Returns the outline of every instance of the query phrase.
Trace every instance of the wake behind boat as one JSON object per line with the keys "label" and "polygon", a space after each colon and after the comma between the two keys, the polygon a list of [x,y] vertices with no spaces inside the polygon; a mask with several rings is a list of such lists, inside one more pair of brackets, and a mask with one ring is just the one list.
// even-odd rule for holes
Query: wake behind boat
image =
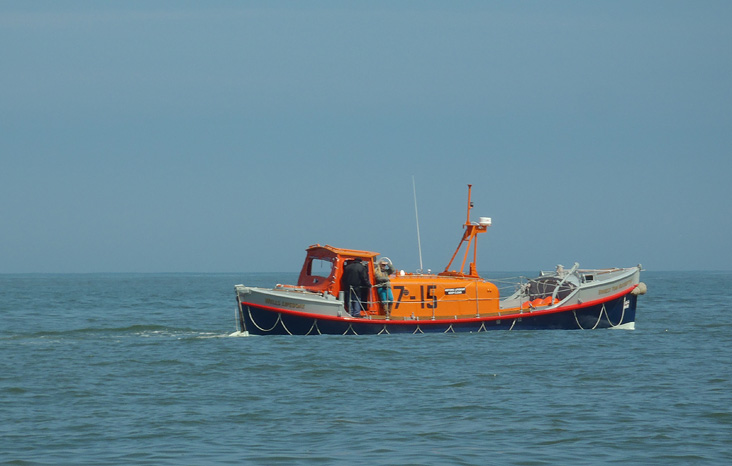
{"label": "wake behind boat", "polygon": [[[471,222],[471,186],[468,185],[468,212],[461,241],[444,271],[440,273],[407,273],[390,269],[391,262],[374,252],[317,245],[310,246],[296,285],[276,285],[273,289],[235,285],[238,307],[238,320],[241,331],[259,335],[274,334],[298,335],[457,332],[479,332],[488,330],[634,328],[637,297],[647,291],[640,279],[641,267],[597,269],[580,269],[577,263],[568,270],[561,266],[530,279],[522,278],[509,284],[502,280],[485,280],[477,274],[477,235],[486,232],[491,223],[491,218],[481,217],[478,222]],[[465,249],[460,270],[449,270],[464,245]],[[472,260],[464,271],[472,246]],[[500,297],[508,286],[508,297]]]}

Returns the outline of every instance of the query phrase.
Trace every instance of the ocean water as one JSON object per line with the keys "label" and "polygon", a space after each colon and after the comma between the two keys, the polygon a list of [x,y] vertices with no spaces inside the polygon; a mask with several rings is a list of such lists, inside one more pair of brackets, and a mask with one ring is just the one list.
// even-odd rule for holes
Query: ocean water
{"label": "ocean water", "polygon": [[641,276],[650,291],[638,301],[636,330],[486,332],[477,334],[277,337],[242,336],[235,332],[235,283],[266,286],[295,281],[295,274],[162,274],[0,275],[0,464],[244,464],[285,465],[352,464],[443,465],[730,464],[732,452],[732,272],[646,272]]}

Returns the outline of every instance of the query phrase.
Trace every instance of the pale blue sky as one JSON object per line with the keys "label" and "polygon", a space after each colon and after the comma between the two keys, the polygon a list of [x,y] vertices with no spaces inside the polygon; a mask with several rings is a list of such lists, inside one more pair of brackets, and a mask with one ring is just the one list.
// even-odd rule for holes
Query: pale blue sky
{"label": "pale blue sky", "polygon": [[419,267],[411,176],[416,179],[424,266],[441,271],[462,235],[468,182],[473,184],[474,216],[492,216],[494,225],[479,243],[479,271],[550,269],[558,263],[597,267],[644,265],[648,270],[732,269],[732,187],[732,1],[663,1],[287,2],[133,2],[0,2],[0,273],[47,272],[298,272],[307,246],[316,243],[382,252],[407,271]]}

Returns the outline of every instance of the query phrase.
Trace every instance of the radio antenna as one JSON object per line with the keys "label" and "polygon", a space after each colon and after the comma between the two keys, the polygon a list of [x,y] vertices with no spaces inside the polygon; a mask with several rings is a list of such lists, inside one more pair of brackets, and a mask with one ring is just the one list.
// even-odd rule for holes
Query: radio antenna
{"label": "radio antenna", "polygon": [[423,268],[421,247],[420,232],[418,214],[417,203],[416,188],[415,179],[414,175],[412,176],[414,197],[415,211],[416,222],[417,232],[417,236],[419,255],[419,265],[420,263],[419,273],[422,273]]}

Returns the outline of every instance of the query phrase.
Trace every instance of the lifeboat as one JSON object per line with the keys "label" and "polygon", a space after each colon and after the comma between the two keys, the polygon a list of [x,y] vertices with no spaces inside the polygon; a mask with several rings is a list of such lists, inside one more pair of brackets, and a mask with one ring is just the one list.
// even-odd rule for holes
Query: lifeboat
{"label": "lifeboat", "polygon": [[[383,272],[377,270],[382,262],[389,267],[390,261],[378,253],[317,244],[309,246],[296,284],[278,284],[272,288],[252,287],[241,284],[235,286],[239,331],[255,335],[285,335],[477,332],[495,330],[634,328],[637,298],[646,292],[646,286],[640,280],[641,265],[625,268],[581,269],[576,262],[569,270],[560,265],[551,271],[540,272],[537,277],[494,280],[483,279],[477,272],[477,238],[491,226],[491,218],[481,217],[477,222],[471,221],[471,185],[468,185],[467,217],[459,244],[444,271],[437,273],[407,272],[391,270],[385,286]],[[346,268],[355,262],[360,269],[362,283],[357,287],[349,286]],[[378,290],[386,287],[391,291],[390,296]]]}

